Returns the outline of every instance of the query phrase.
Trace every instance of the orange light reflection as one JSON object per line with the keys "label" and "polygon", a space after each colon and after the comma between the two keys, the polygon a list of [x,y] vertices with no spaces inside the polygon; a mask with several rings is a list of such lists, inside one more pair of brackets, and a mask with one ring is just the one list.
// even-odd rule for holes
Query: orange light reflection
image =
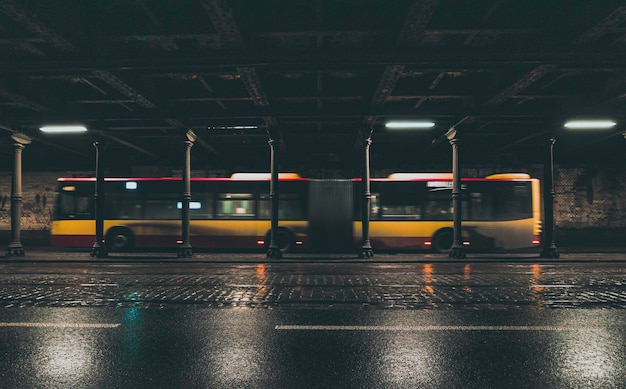
{"label": "orange light reflection", "polygon": [[434,287],[431,285],[433,281],[434,267],[432,264],[424,264],[423,267],[423,280],[426,285],[423,287],[423,291],[427,293],[434,293]]}

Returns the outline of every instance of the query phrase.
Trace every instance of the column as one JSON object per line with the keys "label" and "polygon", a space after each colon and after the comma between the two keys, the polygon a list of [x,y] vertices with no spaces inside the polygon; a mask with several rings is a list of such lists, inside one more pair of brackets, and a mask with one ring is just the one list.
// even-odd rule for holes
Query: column
{"label": "column", "polygon": [[186,139],[184,142],[185,156],[185,160],[183,172],[182,217],[182,243],[178,251],[178,257],[189,258],[193,256],[193,252],[190,240],[190,233],[189,229],[190,223],[190,213],[191,187],[190,151],[196,138],[194,133],[192,131],[188,131],[186,135]]}
{"label": "column", "polygon": [[12,178],[11,209],[11,241],[6,250],[6,257],[17,256],[23,256],[25,255],[21,241],[21,228],[20,224],[21,220],[22,190],[22,151],[25,147],[25,144],[30,143],[30,138],[11,135],[16,142],[14,145],[15,149],[14,170]]}
{"label": "column", "polygon": [[461,181],[459,165],[458,146],[459,139],[453,136],[449,140],[452,147],[452,163],[453,183],[452,192],[453,214],[453,243],[449,255],[450,258],[462,259],[467,257],[464,249],[462,237],[462,209],[461,186]]}
{"label": "column", "polygon": [[277,245],[276,241],[278,230],[278,214],[279,200],[278,177],[278,161],[275,144],[275,140],[270,138],[269,142],[270,149],[271,165],[270,167],[271,171],[270,190],[271,212],[271,222],[270,241],[266,257],[269,258],[282,259],[282,253]]}
{"label": "column", "polygon": [[96,140],[93,144],[95,148],[96,163],[96,178],[94,194],[94,198],[95,234],[95,241],[90,254],[93,257],[103,258],[108,256],[108,251],[104,236],[104,203],[105,197],[104,162],[104,148],[105,146],[103,142]]}
{"label": "column", "polygon": [[557,140],[553,137],[548,140],[548,142],[544,156],[544,176],[543,191],[544,213],[544,225],[543,248],[540,254],[540,257],[545,258],[559,258],[559,254],[554,239],[554,201],[555,197],[554,180],[554,168],[553,147]]}
{"label": "column", "polygon": [[364,141],[363,154],[362,179],[363,199],[361,211],[362,223],[362,246],[358,255],[359,258],[372,258],[374,255],[369,237],[369,227],[371,207],[370,175],[370,147],[372,142],[371,138],[368,138]]}

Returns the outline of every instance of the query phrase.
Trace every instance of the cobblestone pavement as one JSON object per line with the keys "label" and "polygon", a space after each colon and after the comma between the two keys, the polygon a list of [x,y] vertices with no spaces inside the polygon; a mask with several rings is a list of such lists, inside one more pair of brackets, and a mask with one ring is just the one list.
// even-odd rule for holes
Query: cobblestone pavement
{"label": "cobblestone pavement", "polygon": [[337,308],[456,309],[505,309],[531,307],[539,309],[560,308],[597,308],[626,309],[626,266],[622,263],[489,263],[339,264],[296,263],[282,264],[213,264],[191,263],[182,264],[160,263],[50,263],[36,264],[0,263],[0,307],[46,306],[51,307],[140,307],[161,308],[185,305],[218,307],[295,308]]}

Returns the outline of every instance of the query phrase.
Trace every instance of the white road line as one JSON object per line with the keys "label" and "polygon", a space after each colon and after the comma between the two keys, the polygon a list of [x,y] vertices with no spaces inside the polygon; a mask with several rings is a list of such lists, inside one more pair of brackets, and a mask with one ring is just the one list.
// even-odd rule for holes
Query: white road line
{"label": "white road line", "polygon": [[15,327],[38,328],[116,328],[121,325],[118,323],[80,323],[58,322],[46,322],[42,323],[34,322],[0,322],[0,328],[5,327]]}
{"label": "white road line", "polygon": [[560,326],[351,326],[329,325],[276,325],[274,330],[319,331],[555,331],[574,330],[577,328]]}

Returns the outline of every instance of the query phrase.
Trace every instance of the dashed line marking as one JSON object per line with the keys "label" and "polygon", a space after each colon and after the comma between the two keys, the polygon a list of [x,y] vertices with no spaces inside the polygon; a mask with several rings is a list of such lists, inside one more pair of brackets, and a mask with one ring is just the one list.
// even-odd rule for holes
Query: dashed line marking
{"label": "dashed line marking", "polygon": [[557,331],[576,330],[572,327],[558,326],[351,326],[329,325],[276,325],[274,330],[309,331]]}
{"label": "dashed line marking", "polygon": [[116,328],[121,325],[118,323],[84,323],[54,322],[45,322],[41,323],[35,322],[0,322],[0,326],[5,328],[9,327],[26,328]]}

